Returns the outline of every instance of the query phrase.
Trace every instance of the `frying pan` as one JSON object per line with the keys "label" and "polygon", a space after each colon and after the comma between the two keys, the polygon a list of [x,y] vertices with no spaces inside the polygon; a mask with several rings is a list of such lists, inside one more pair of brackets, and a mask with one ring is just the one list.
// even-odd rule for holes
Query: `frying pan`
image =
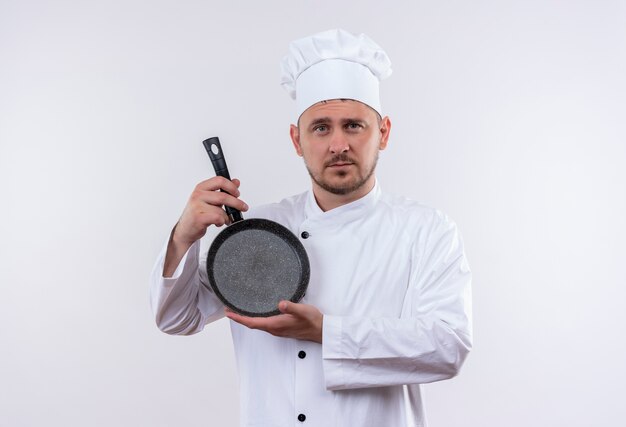
{"label": "frying pan", "polygon": [[[206,263],[207,274],[211,287],[216,295],[226,306],[243,315],[257,317],[266,317],[279,314],[278,305],[280,300],[300,301],[306,292],[310,275],[310,265],[305,248],[296,236],[284,226],[273,221],[265,219],[243,219],[241,212],[226,205],[225,209],[231,220],[231,225],[218,234],[209,248]],[[231,180],[219,139],[213,136],[203,142],[216,174]]]}

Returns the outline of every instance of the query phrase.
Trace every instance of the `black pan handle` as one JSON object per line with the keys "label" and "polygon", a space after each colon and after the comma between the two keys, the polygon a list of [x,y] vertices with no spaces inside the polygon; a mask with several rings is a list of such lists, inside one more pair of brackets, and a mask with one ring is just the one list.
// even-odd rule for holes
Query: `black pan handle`
{"label": "black pan handle", "polygon": [[[231,180],[228,169],[218,136],[217,137],[212,137],[203,141],[203,144],[211,160],[216,175],[221,176],[229,180]],[[241,212],[234,208],[225,205],[225,210],[233,223],[243,220]]]}

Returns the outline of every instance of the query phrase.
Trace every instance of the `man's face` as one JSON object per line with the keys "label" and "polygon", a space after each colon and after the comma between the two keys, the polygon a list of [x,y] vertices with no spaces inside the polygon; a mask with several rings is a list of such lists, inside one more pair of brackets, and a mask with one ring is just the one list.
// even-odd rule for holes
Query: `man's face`
{"label": "man's face", "polygon": [[369,192],[375,179],[374,174],[379,150],[386,148],[390,127],[389,117],[381,119],[375,111],[361,102],[350,100],[331,100],[315,104],[306,110],[299,119],[299,127],[291,125],[291,138],[298,154],[303,157],[308,171],[314,183],[324,190],[337,195],[347,195],[365,189]]}

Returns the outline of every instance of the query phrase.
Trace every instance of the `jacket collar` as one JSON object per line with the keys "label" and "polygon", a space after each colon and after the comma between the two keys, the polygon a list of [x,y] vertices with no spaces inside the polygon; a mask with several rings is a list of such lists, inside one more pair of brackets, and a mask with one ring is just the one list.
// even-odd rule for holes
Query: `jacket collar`
{"label": "jacket collar", "polygon": [[369,210],[374,207],[381,195],[381,190],[377,179],[373,188],[364,196],[350,203],[338,207],[325,212],[318,205],[312,189],[308,190],[305,206],[305,217],[307,220],[324,222],[329,221],[340,224],[345,223],[354,218],[362,216]]}

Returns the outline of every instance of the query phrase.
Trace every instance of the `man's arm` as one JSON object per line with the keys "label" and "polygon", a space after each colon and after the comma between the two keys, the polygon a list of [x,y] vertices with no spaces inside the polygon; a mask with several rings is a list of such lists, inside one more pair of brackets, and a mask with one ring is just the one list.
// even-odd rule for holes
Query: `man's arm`
{"label": "man's arm", "polygon": [[464,252],[462,241],[455,224],[443,218],[431,231],[419,264],[412,272],[400,318],[381,318],[325,316],[323,336],[323,362],[326,387],[332,390],[405,384],[421,384],[447,379],[457,375],[472,346],[471,315],[471,274]]}
{"label": "man's arm", "polygon": [[225,205],[244,211],[248,209],[247,205],[239,199],[239,180],[230,181],[222,177],[215,177],[198,184],[192,193],[180,219],[170,235],[169,241],[157,260],[151,276],[151,300],[153,312],[159,329],[170,334],[188,335],[198,332],[208,323],[223,316],[223,306],[207,286],[202,284],[207,282],[204,271],[199,268],[199,239],[204,236],[208,227],[212,225],[220,226],[229,223],[229,218],[220,206]]}

